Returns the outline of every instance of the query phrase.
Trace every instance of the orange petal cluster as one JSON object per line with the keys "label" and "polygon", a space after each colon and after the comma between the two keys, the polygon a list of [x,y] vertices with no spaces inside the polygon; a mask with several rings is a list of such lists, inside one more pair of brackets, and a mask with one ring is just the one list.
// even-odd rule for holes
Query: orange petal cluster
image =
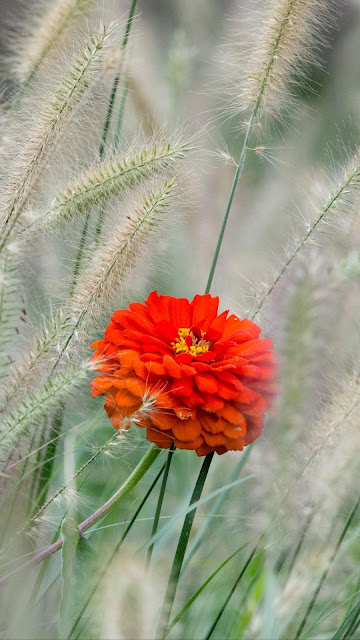
{"label": "orange petal cluster", "polygon": [[91,382],[93,396],[104,394],[106,411],[115,429],[127,428],[132,421],[147,430],[147,439],[166,449],[174,443],[177,448],[195,450],[200,457],[214,451],[221,455],[229,450],[240,450],[260,436],[264,422],[264,412],[273,393],[274,363],[271,341],[259,338],[261,329],[247,318],[242,320],[226,311],[218,315],[219,298],[208,295],[196,295],[192,302],[170,296],[162,296],[153,291],[144,304],[136,303],[130,304],[128,309],[115,311],[102,339],[91,346],[97,350],[92,359],[101,374]]}

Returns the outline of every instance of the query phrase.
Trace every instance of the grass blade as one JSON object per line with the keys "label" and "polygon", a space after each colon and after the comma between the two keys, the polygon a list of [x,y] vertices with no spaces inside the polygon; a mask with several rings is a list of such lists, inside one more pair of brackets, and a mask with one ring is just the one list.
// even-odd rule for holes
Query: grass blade
{"label": "grass blade", "polygon": [[[193,544],[186,557],[183,564],[183,572],[187,566],[199,547],[206,534],[211,523],[211,519],[209,518],[203,527],[199,532],[196,537]],[[238,478],[246,463],[251,452],[252,444],[247,447],[234,471],[234,472],[230,479],[230,483],[234,482]],[[230,487],[228,490],[223,492],[215,503],[213,508],[210,512],[210,515],[220,512],[223,505],[230,491]]]}
{"label": "grass blade", "polygon": [[[154,519],[151,535],[153,537],[156,533],[158,528],[159,518],[160,518],[163,501],[168,477],[171,463],[175,447],[176,446],[172,445],[168,453],[163,479],[160,490],[156,509]],[[146,565],[149,567],[151,562],[151,560],[154,544],[152,544],[148,549]]]}
{"label": "grass blade", "polygon": [[299,640],[304,628],[311,613],[320,591],[335,560],[338,551],[349,528],[354,518],[360,502],[360,498],[359,496],[347,519],[332,555],[326,568],[321,575],[319,582],[315,590],[304,615],[299,626],[294,640]]}
{"label": "grass blade", "polygon": [[131,529],[142,509],[156,485],[161,476],[164,472],[167,463],[164,463],[159,471],[139,505],[125,530],[110,556],[103,570],[98,578],[81,610],[78,615],[70,632],[70,637],[72,636],[79,623],[98,588],[109,567],[110,567],[121,546]]}
{"label": "grass blade", "polygon": [[167,635],[186,612],[199,596],[206,587],[227,564],[242,550],[246,547],[248,543],[245,543],[240,547],[224,561],[220,564],[217,568],[201,586],[195,593],[188,601],[184,606],[181,611],[177,614],[170,624],[168,628]]}
{"label": "grass blade", "polygon": [[208,473],[213,458],[214,452],[206,455],[198,476],[190,502],[189,508],[184,521],[176,551],[161,612],[156,637],[163,639],[166,637],[171,612],[176,593],[181,570],[193,522],[198,504],[201,502],[200,498]]}
{"label": "grass blade", "polygon": [[198,506],[205,504],[209,500],[219,495],[224,491],[235,486],[255,477],[255,473],[236,480],[232,483],[226,485],[195,501],[191,500],[188,507],[184,510],[177,514],[159,531],[142,547],[140,551],[145,551],[156,541],[179,519],[190,514],[195,512]]}
{"label": "grass blade", "polygon": [[205,640],[209,640],[213,632],[224,612],[230,600],[247,569],[253,558],[258,548],[259,542],[254,548],[251,553],[241,571],[230,591],[223,604],[208,632],[204,639]]}

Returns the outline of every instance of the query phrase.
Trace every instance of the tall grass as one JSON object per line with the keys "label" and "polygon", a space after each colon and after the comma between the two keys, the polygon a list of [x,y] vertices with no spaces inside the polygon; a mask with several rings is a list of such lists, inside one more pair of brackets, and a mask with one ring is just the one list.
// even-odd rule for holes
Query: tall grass
{"label": "tall grass", "polygon": [[[311,121],[319,128],[325,111],[334,128],[339,124],[331,110],[331,91],[321,93],[320,82],[339,82],[335,64],[322,73],[321,68],[340,53],[346,27],[330,3],[319,0],[265,0],[256,7],[238,0],[226,44],[228,55],[215,82],[227,102],[206,127],[209,112],[214,113],[214,92],[204,91],[203,59],[216,71],[228,24],[219,5],[209,6],[206,21],[200,4],[174,3],[172,18],[186,17],[187,33],[171,32],[170,44],[163,35],[164,7],[156,7],[159,24],[149,19],[154,3],[121,2],[121,25],[114,7],[105,12],[98,1],[43,0],[34,3],[28,23],[16,25],[17,39],[9,51],[1,137],[2,175],[0,185],[0,489],[0,629],[3,638],[211,638],[275,640],[357,639],[360,625],[358,454],[360,399],[357,260],[359,233],[359,142],[351,130],[352,145],[340,147],[327,133],[317,139],[313,161]],[[196,458],[195,451],[169,450],[147,443],[138,418],[151,410],[153,398],[145,393],[138,415],[127,418],[121,431],[114,431],[99,398],[92,400],[89,385],[94,369],[89,344],[102,337],[112,311],[144,298],[151,289],[189,298],[205,289],[206,293],[219,294],[223,309],[228,298],[238,315],[255,320],[274,341],[279,367],[275,405],[261,438],[243,451]],[[210,161],[203,148],[218,142],[224,149],[211,149],[213,158],[235,157],[235,162]],[[251,24],[240,36],[235,23],[246,14]],[[308,196],[310,171],[322,194]],[[333,145],[335,170],[327,165],[326,145]],[[175,43],[183,43],[175,58],[183,71],[180,80],[173,62]],[[174,85],[177,97],[177,133],[170,132],[174,114]],[[260,151],[273,165],[258,164],[255,153]],[[94,29],[95,12],[103,16]]]}

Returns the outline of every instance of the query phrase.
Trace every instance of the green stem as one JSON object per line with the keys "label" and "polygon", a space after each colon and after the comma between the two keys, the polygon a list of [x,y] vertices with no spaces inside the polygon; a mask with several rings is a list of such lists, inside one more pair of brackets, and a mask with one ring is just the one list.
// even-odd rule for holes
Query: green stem
{"label": "green stem", "polygon": [[321,576],[318,584],[315,590],[300,624],[295,636],[295,640],[299,640],[311,612],[314,606],[320,591],[334,562],[339,549],[348,530],[359,506],[360,502],[360,498],[359,496],[349,515],[347,519],[332,555],[326,568],[323,572]]}
{"label": "green stem", "polygon": [[[174,558],[160,617],[156,638],[163,640],[166,636],[173,604],[175,597],[178,583],[191,531],[193,522],[196,512],[196,507],[186,515],[182,529]],[[189,507],[200,499],[202,492],[210,467],[213,458],[214,452],[206,455],[202,466],[190,500]]]}
{"label": "green stem", "polygon": [[[105,151],[105,146],[111,120],[116,98],[117,92],[122,70],[122,63],[119,72],[115,78],[110,100],[109,107],[104,129],[103,141],[100,147],[100,158],[102,158]],[[122,51],[124,51],[128,42],[135,11],[137,0],[132,0],[131,6],[126,27],[124,38],[122,45]],[[123,114],[127,93],[127,81],[125,81],[125,86],[122,97],[118,119],[114,147],[115,151],[117,148]],[[95,231],[95,242],[97,246],[99,244],[105,212],[101,207]]]}
{"label": "green stem", "polygon": [[[196,552],[205,536],[211,523],[211,518],[209,518],[196,537],[192,546],[185,558],[183,565],[183,572],[185,569]],[[246,463],[252,448],[252,444],[250,444],[242,455],[241,459],[235,469],[228,483],[233,483],[240,475]],[[226,490],[219,497],[210,513],[212,514],[221,513],[221,509],[231,489]]]}
{"label": "green stem", "polygon": [[126,73],[124,87],[121,99],[120,107],[118,116],[116,129],[114,141],[114,149],[117,150],[121,131],[127,95],[128,94],[129,82],[128,73]]}
{"label": "green stem", "polygon": [[[73,296],[77,281],[81,268],[86,242],[90,220],[90,210],[86,214],[79,246],[75,260],[75,264],[69,296]],[[121,74],[121,68],[115,79],[113,85],[109,102],[108,109],[99,150],[99,156],[101,160],[104,155],[117,92]],[[137,0],[132,0],[123,42],[122,45],[122,51],[126,47],[129,37],[135,11]],[[57,436],[58,431],[61,431],[63,419],[64,405],[58,411],[53,423],[50,439],[54,441],[54,435]],[[43,478],[51,475],[53,460],[53,450],[49,456],[46,450],[44,468],[40,480],[40,490],[43,485]],[[96,230],[96,238],[99,239],[102,223],[102,218],[100,223],[100,217],[103,217],[103,210],[101,210]],[[56,442],[51,446],[56,451]]]}
{"label": "green stem", "polygon": [[359,621],[360,615],[360,601],[358,601],[349,614],[347,614],[345,619],[338,630],[335,634],[330,640],[346,640],[352,637],[349,635],[355,631]]}
{"label": "green stem", "polygon": [[[106,119],[104,127],[102,141],[100,146],[99,151],[100,158],[102,158],[105,152],[105,148],[111,120],[116,98],[119,83],[121,74],[121,69],[122,65],[120,65],[120,69],[118,73],[115,78],[113,85]],[[124,51],[126,47],[128,42],[135,11],[137,0],[132,0],[132,1],[126,27],[123,41],[122,46],[122,51]]]}
{"label": "green stem", "polygon": [[77,281],[79,275],[85,247],[87,235],[90,219],[90,212],[88,211],[85,218],[81,237],[80,242],[75,260],[72,282],[69,294],[70,300],[73,296]]}
{"label": "green stem", "polygon": [[205,293],[210,293],[214,275],[217,264],[220,251],[222,244],[225,231],[232,205],[238,182],[242,173],[248,148],[248,144],[256,118],[258,109],[258,104],[253,111],[248,125],[239,160],[233,181],[231,190],[228,202],[223,220],[218,239],[206,287]]}
{"label": "green stem", "polygon": [[101,582],[117,554],[121,546],[128,534],[142,509],[164,471],[167,463],[164,463],[146,493],[128,524],[115,548],[111,554],[101,573],[91,591],[87,599],[77,617],[68,636],[71,637],[79,623],[96,592]]}
{"label": "green stem", "polygon": [[[138,483],[162,451],[157,445],[152,444],[134,470],[119,489],[112,495],[110,499],[86,519],[78,526],[78,531],[80,536],[111,512],[119,503]],[[63,539],[59,538],[56,542],[50,545],[25,563],[0,579],[0,585],[4,584],[8,579],[22,570],[34,566],[62,548],[63,543]]]}
{"label": "green stem", "polygon": [[[65,407],[65,403],[63,401],[52,418],[52,424],[49,436],[49,443],[46,448],[43,462],[39,477],[39,485],[37,490],[36,503],[36,507],[37,509],[41,508],[46,498],[47,488],[51,478],[59,438],[62,428]],[[46,422],[45,422],[42,435],[43,439],[45,438]]]}
{"label": "green stem", "polygon": [[99,152],[100,159],[102,159],[105,152],[105,148],[111,120],[117,92],[118,86],[120,79],[120,73],[118,73],[114,81],[108,108],[107,115],[104,127],[102,140],[100,145]]}
{"label": "green stem", "polygon": [[235,582],[231,589],[222,606],[214,621],[209,630],[204,640],[209,640],[222,615],[237,587],[244,574],[252,560],[257,550],[259,542],[254,548],[247,560]]}
{"label": "green stem", "polygon": [[[175,445],[172,445],[168,453],[164,474],[160,490],[154,518],[153,525],[151,533],[151,538],[156,534],[161,513],[162,506],[165,493],[166,486],[173,454],[175,449]],[[147,554],[146,567],[149,568],[151,561],[154,545],[153,543],[149,548]]]}

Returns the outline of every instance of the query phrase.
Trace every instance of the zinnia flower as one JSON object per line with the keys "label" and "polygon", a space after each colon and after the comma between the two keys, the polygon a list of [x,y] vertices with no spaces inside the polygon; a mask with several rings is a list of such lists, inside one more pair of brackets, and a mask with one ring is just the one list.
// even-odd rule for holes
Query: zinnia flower
{"label": "zinnia flower", "polygon": [[115,312],[102,340],[94,342],[96,369],[102,373],[92,383],[92,395],[106,394],[105,409],[115,428],[125,429],[133,422],[147,429],[147,439],[166,449],[174,443],[178,448],[195,450],[200,457],[212,451],[222,454],[229,450],[240,450],[260,436],[264,422],[264,415],[272,390],[274,366],[271,341],[259,338],[261,329],[247,318],[242,320],[226,311],[218,315],[219,298],[208,295],[196,295],[192,302],[152,292],[144,304],[134,303],[129,305],[129,310],[119,310]]}

